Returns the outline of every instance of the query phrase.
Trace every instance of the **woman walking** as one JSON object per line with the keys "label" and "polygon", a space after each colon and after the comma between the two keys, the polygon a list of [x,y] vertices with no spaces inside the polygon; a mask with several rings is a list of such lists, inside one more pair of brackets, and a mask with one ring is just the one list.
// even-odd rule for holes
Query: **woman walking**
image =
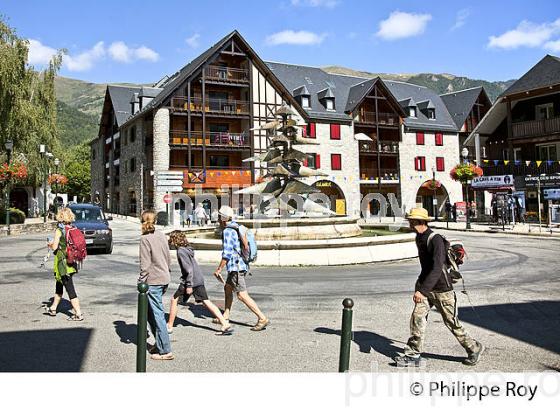
{"label": "woman walking", "polygon": [[67,320],[74,321],[83,321],[83,315],[80,307],[80,303],[75,290],[73,280],[73,275],[78,272],[76,265],[68,265],[66,257],[67,244],[66,237],[66,232],[71,226],[75,219],[73,212],[68,208],[63,208],[58,211],[56,218],[58,223],[53,240],[48,242],[47,246],[54,251],[54,274],[56,282],[55,293],[51,306],[47,308],[46,313],[50,316],[56,316],[59,303],[62,300],[63,290],[65,288],[74,312]]}
{"label": "woman walking", "polygon": [[168,287],[170,280],[170,268],[171,260],[167,238],[162,232],[155,229],[156,215],[154,211],[144,211],[142,214],[142,235],[140,243],[140,275],[138,281],[146,283],[149,287],[148,293],[148,321],[151,331],[155,338],[155,345],[150,351],[152,360],[173,360],[169,336],[167,330],[162,298]]}
{"label": "woman walking", "polygon": [[200,268],[194,257],[194,251],[188,241],[184,232],[175,231],[170,234],[169,243],[177,249],[177,257],[181,271],[181,282],[171,301],[169,316],[167,327],[169,333],[172,333],[173,329],[174,321],[177,315],[179,297],[183,297],[183,302],[185,302],[193,295],[197,303],[202,303],[214,316],[221,325],[218,335],[227,335],[231,334],[232,330],[227,320],[225,320],[217,306],[209,300],[204,283],[204,278]]}

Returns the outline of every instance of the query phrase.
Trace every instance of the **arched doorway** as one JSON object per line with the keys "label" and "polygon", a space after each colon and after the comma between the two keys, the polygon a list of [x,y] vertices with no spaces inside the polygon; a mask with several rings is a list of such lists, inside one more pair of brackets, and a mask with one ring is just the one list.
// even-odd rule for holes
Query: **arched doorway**
{"label": "arched doorway", "polygon": [[26,216],[28,215],[29,205],[29,196],[28,191],[24,188],[20,187],[16,187],[11,189],[10,194],[10,206],[18,209],[24,212]]}
{"label": "arched doorway", "polygon": [[431,217],[434,217],[437,208],[437,215],[440,216],[445,210],[445,203],[449,197],[448,191],[443,184],[438,181],[434,181],[430,179],[424,182],[419,188],[416,195],[416,206],[420,206],[426,209]]}
{"label": "arched doorway", "polygon": [[338,215],[346,215],[347,209],[345,197],[341,188],[335,183],[331,181],[327,180],[321,180],[312,184],[312,186],[320,190],[324,194],[329,197],[330,201],[330,209]]}

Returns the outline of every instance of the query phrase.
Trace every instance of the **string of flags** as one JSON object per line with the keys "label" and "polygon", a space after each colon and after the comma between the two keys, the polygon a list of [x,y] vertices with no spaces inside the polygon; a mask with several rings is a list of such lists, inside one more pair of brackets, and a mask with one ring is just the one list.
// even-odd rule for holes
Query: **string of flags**
{"label": "string of flags", "polygon": [[556,162],[560,165],[560,161],[548,160],[539,160],[533,161],[529,160],[525,161],[517,160],[511,161],[513,160],[496,160],[498,159],[492,160],[484,159],[482,165],[489,165],[493,164],[494,166],[501,165],[501,164],[506,165],[510,164],[518,166],[524,164],[528,167],[534,164],[539,168],[544,162],[547,166],[551,166]]}

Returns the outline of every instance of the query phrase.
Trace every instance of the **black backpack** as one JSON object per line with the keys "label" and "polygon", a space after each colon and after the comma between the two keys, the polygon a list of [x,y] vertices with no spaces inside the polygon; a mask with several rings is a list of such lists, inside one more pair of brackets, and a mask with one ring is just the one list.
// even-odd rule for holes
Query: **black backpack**
{"label": "black backpack", "polygon": [[432,240],[436,235],[440,235],[444,241],[446,249],[446,267],[445,265],[446,272],[449,276],[454,284],[463,278],[460,272],[460,265],[462,265],[466,256],[466,251],[462,242],[458,240],[448,240],[445,236],[435,232],[432,232],[429,236],[427,242],[428,250],[430,250],[430,245]]}

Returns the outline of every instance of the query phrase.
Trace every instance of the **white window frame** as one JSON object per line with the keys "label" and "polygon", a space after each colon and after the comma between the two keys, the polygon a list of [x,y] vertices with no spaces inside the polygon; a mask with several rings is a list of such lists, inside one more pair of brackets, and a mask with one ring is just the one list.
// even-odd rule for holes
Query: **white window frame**
{"label": "white window frame", "polygon": [[521,148],[514,148],[513,153],[514,151],[514,159],[515,161],[519,161],[522,160],[521,156],[521,152],[522,152]]}
{"label": "white window frame", "polygon": [[[552,102],[549,103],[536,105],[535,106],[535,119],[537,120],[550,119],[554,117],[554,106]],[[544,117],[541,116],[543,108],[545,110],[544,113]]]}
{"label": "white window frame", "polygon": [[308,96],[302,96],[302,100],[301,98],[302,103],[302,107],[305,108],[310,108],[310,97]]}
{"label": "white window frame", "polygon": [[327,99],[326,100],[325,105],[327,110],[331,110],[334,111],[335,109],[335,104],[334,99],[329,98]]}
{"label": "white window frame", "polygon": [[417,116],[417,111],[416,107],[408,107],[409,109],[409,117],[416,118]]}

